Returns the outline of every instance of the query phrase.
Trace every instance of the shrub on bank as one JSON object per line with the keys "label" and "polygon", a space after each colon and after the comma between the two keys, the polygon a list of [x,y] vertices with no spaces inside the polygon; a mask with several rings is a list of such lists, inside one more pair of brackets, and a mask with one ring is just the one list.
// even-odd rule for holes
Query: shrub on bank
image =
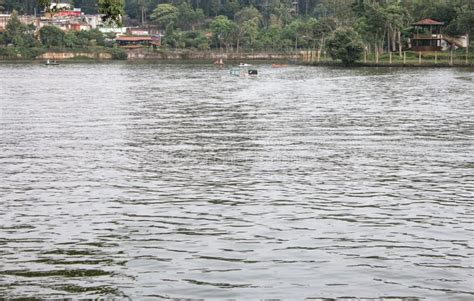
{"label": "shrub on bank", "polygon": [[47,51],[45,49],[37,47],[29,48],[19,47],[15,47],[9,46],[11,47],[0,47],[0,59],[33,59],[38,56]]}
{"label": "shrub on bank", "polygon": [[127,52],[123,49],[119,48],[108,48],[107,51],[111,54],[113,59],[120,60],[126,60],[128,56]]}

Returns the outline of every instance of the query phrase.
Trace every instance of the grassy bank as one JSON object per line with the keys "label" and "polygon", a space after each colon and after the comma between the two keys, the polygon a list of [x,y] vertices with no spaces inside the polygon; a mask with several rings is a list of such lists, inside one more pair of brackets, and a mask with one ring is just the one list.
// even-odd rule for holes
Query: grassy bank
{"label": "grassy bank", "polygon": [[[466,54],[465,49],[461,49],[451,52],[420,52],[405,51],[400,57],[399,53],[384,53],[377,57],[375,54],[363,55],[362,59],[357,62],[354,66],[375,66],[424,67],[453,67],[474,66],[474,53],[469,53],[466,61]],[[305,54],[303,56],[302,64],[315,65],[338,65],[342,66],[341,62],[335,61],[323,54],[318,59],[317,55]]]}
{"label": "grassy bank", "polygon": [[[23,49],[12,47],[0,47],[0,61],[24,61],[52,59],[56,60],[81,62],[107,60],[127,60],[145,61],[149,60],[178,61],[213,61],[221,59],[225,61],[248,61],[289,62],[303,65],[326,66],[345,66],[339,61],[333,60],[324,53],[318,55],[316,51],[280,52],[244,52],[238,53],[234,52],[189,50],[191,49],[142,48],[129,50],[113,47],[94,46],[85,48],[29,48]],[[365,55],[353,66],[360,67],[384,66],[389,67],[457,67],[474,66],[474,53],[470,52],[466,60],[465,49],[461,49],[451,52],[425,52],[421,53],[406,51],[400,57],[399,53],[384,53],[377,57],[375,54]]]}

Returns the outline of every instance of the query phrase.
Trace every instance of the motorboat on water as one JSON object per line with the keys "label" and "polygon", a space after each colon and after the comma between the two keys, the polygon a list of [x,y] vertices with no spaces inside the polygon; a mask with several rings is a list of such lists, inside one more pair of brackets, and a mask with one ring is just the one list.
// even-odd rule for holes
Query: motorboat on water
{"label": "motorboat on water", "polygon": [[253,65],[245,63],[241,63],[240,62],[239,67],[249,67]]}
{"label": "motorboat on water", "polygon": [[59,63],[55,60],[51,61],[48,59],[45,63],[45,65],[59,65]]}
{"label": "motorboat on water", "polygon": [[250,68],[242,66],[239,65],[239,67],[235,67],[230,69],[230,75],[243,78],[256,77],[258,76],[258,70],[254,68]]}

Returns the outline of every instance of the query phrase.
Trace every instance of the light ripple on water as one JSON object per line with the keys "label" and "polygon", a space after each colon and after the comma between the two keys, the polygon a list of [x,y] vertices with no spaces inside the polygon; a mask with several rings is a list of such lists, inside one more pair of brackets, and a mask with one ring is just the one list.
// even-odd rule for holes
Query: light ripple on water
{"label": "light ripple on water", "polygon": [[1,258],[0,295],[49,297],[114,295],[135,298],[281,298],[286,299],[348,296],[367,297],[393,296],[460,300],[473,298],[473,190],[473,95],[472,69],[343,69],[300,67],[273,69],[261,64],[259,79],[243,80],[230,77],[227,71],[204,65],[184,64],[116,64],[61,65],[56,68],[17,64],[1,65],[0,100],[0,218],[0,252]]}

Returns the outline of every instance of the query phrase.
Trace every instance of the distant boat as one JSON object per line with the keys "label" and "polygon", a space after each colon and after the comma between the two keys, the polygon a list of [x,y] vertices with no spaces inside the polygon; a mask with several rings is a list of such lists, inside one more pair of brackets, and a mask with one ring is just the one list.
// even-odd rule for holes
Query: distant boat
{"label": "distant boat", "polygon": [[241,63],[240,62],[239,67],[248,67],[253,66],[251,64]]}
{"label": "distant boat", "polygon": [[271,67],[274,68],[278,68],[287,67],[290,65],[286,64],[272,64]]}
{"label": "distant boat", "polygon": [[258,70],[256,69],[250,69],[246,67],[242,66],[239,66],[239,68],[231,68],[230,71],[230,75],[243,78],[250,77],[257,77],[258,75]]}
{"label": "distant boat", "polygon": [[223,66],[224,64],[223,59],[222,61],[222,57],[221,59],[215,61],[214,64],[216,65]]}
{"label": "distant boat", "polygon": [[52,61],[51,61],[48,59],[45,63],[45,65],[59,65],[58,61],[57,63],[56,60]]}

